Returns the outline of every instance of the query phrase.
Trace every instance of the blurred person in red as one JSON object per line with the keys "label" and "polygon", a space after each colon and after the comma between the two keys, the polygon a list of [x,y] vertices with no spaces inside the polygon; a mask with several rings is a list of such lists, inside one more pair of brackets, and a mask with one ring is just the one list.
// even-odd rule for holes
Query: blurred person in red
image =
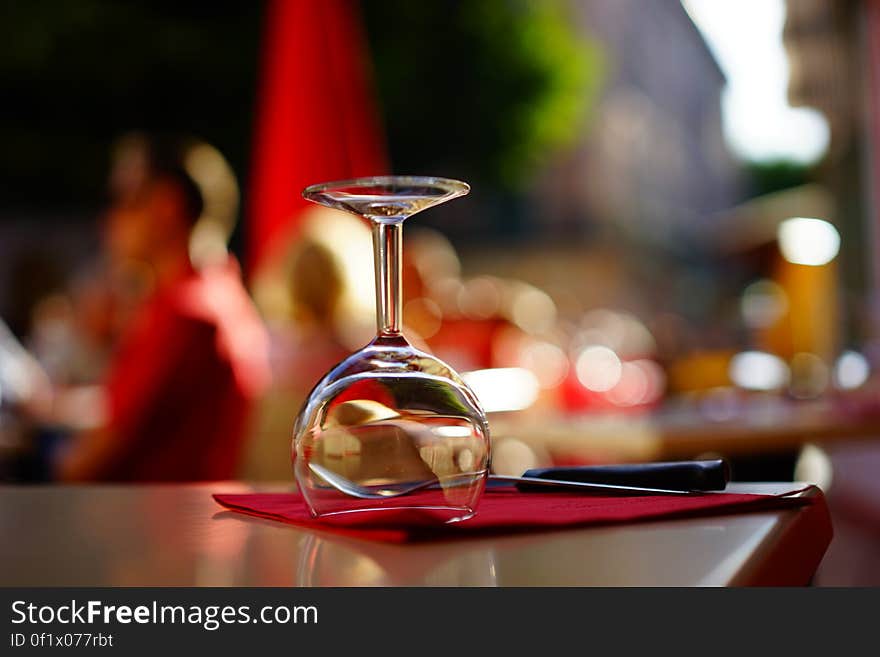
{"label": "blurred person in red", "polygon": [[223,479],[234,477],[242,451],[250,408],[268,381],[266,332],[244,287],[237,263],[223,251],[194,249],[193,236],[198,232],[205,233],[205,213],[210,210],[204,184],[199,184],[193,168],[205,163],[206,153],[220,154],[207,145],[168,140],[139,138],[128,142],[125,156],[118,156],[112,179],[115,200],[106,217],[105,246],[113,271],[139,271],[142,295],[123,329],[104,383],[104,416],[77,434],[59,456],[56,475],[63,480],[164,481]]}

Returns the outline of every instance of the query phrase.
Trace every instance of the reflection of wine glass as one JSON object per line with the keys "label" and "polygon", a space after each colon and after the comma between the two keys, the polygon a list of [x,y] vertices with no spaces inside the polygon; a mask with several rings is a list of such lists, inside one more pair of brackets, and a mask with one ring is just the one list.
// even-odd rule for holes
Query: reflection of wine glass
{"label": "reflection of wine glass", "polygon": [[[302,196],[311,201],[362,216],[372,223],[376,281],[378,334],[370,343],[335,366],[313,389],[295,423],[292,451],[296,480],[312,514],[316,516],[361,510],[402,509],[418,510],[420,516],[444,523],[471,517],[485,486],[488,471],[489,435],[485,415],[472,391],[448,365],[410,345],[400,332],[401,302],[401,236],[403,220],[417,212],[467,193],[470,189],[466,183],[441,178],[389,176],[328,183],[307,187]],[[436,481],[438,486],[413,494],[366,500],[350,497],[318,474],[323,469],[359,485],[390,493],[419,483]]]}
{"label": "reflection of wine glass", "polygon": [[339,586],[467,586],[494,587],[499,585],[496,564],[497,559],[495,549],[482,542],[461,542],[452,547],[445,544],[437,544],[417,550],[409,550],[406,546],[391,545],[370,541],[350,541],[343,539],[328,539],[314,533],[307,533],[299,543],[293,584],[300,587]]}

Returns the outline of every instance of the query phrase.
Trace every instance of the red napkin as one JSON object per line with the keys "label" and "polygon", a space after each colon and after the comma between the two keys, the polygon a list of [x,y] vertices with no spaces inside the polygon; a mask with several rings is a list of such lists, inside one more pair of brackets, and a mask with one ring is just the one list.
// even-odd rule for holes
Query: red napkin
{"label": "red napkin", "polygon": [[[309,514],[300,495],[296,493],[219,494],[212,496],[219,504],[234,511],[312,529],[332,532],[360,538],[396,543],[435,539],[451,539],[552,529],[770,510],[812,504],[818,496],[791,496],[795,491],[780,496],[768,495],[715,493],[690,496],[599,497],[575,493],[522,493],[513,488],[491,488],[486,490],[475,516],[465,521],[449,524],[438,524],[428,521],[416,511],[403,509],[359,512],[314,519]],[[417,495],[410,497],[415,503]]]}

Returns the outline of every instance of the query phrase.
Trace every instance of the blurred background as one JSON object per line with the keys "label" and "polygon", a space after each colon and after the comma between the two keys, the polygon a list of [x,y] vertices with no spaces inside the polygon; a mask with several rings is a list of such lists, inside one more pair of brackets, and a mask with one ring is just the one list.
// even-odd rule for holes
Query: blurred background
{"label": "blurred background", "polygon": [[0,477],[7,481],[221,479],[288,480],[291,424],[310,388],[330,366],[368,341],[375,331],[370,229],[351,216],[305,204],[299,193],[309,183],[379,173],[438,175],[467,180],[473,193],[409,221],[405,232],[404,319],[407,335],[464,374],[491,416],[494,471],[512,475],[542,465],[727,457],[737,480],[806,480],[826,490],[834,513],[836,538],[816,581],[831,584],[880,584],[880,272],[877,268],[880,132],[880,4],[874,0],[455,0],[419,4],[402,0],[290,0],[193,2],[84,0],[5,3],[0,29],[0,63],[5,91],[0,116]]}

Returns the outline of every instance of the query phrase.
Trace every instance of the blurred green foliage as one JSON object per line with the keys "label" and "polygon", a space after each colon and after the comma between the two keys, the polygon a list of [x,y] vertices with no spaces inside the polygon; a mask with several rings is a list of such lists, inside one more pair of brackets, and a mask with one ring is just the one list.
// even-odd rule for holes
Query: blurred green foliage
{"label": "blurred green foliage", "polygon": [[592,101],[598,91],[604,62],[599,47],[578,33],[564,3],[551,0],[453,0],[422,2],[407,0],[365,0],[363,7],[383,115],[395,172],[446,175],[482,182],[507,190],[517,190],[555,149],[571,142],[582,129]]}
{"label": "blurred green foliage", "polygon": [[752,193],[756,196],[775,192],[799,186],[810,182],[814,166],[786,159],[780,160],[773,160],[748,162],[743,165],[749,179]]}
{"label": "blurred green foliage", "polygon": [[[132,129],[194,133],[220,147],[241,177],[247,172],[264,2],[172,0],[22,0],[3,3],[0,18],[0,74],[4,96],[0,108],[0,193],[4,206],[29,205],[61,209],[96,206],[104,189],[109,147],[115,137]],[[582,127],[586,111],[598,88],[602,66],[599,48],[578,35],[566,13],[567,3],[550,0],[363,0],[362,8],[375,61],[374,68],[395,170],[457,176],[515,191],[554,149],[570,141]]]}
{"label": "blurred green foliage", "polygon": [[134,129],[195,133],[219,146],[241,175],[247,163],[263,3],[232,0],[205,2],[163,0],[13,0],[3,3],[0,18],[0,76],[4,96],[0,108],[0,196],[5,204],[63,208],[95,206],[104,189],[110,143],[121,133]]}

